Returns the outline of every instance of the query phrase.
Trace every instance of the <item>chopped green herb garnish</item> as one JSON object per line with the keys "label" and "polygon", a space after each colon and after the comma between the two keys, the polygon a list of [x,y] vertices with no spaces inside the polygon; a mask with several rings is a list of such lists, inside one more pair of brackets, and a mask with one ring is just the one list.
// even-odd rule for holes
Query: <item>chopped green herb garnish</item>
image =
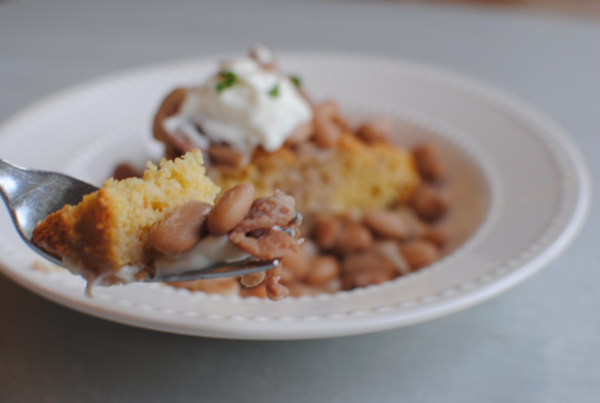
{"label": "chopped green herb garnish", "polygon": [[279,83],[277,83],[268,93],[270,96],[275,98],[276,97],[279,95]]}
{"label": "chopped green herb garnish", "polygon": [[236,75],[233,72],[229,71],[221,71],[219,74],[219,81],[216,85],[215,88],[218,93],[222,92],[223,90],[228,88],[232,86],[236,83],[237,79]]}
{"label": "chopped green herb garnish", "polygon": [[301,79],[297,76],[290,76],[290,79],[295,85],[298,89],[301,87]]}

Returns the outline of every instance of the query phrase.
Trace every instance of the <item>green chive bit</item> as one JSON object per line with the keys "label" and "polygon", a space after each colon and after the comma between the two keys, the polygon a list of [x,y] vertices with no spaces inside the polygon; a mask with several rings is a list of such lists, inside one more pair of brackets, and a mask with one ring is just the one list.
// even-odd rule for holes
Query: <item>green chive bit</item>
{"label": "green chive bit", "polygon": [[300,77],[296,76],[290,76],[290,79],[298,89],[301,87],[301,81]]}
{"label": "green chive bit", "polygon": [[270,96],[275,98],[276,97],[279,95],[279,83],[277,83],[268,93]]}
{"label": "green chive bit", "polygon": [[236,83],[237,79],[236,75],[233,72],[229,71],[221,71],[219,74],[219,81],[216,85],[215,88],[218,93],[219,93],[228,88],[232,86]]}

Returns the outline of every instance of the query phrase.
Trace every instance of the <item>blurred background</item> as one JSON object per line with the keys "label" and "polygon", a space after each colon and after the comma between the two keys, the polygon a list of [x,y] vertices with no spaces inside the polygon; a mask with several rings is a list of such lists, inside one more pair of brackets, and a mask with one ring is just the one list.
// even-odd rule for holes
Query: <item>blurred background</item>
{"label": "blurred background", "polygon": [[524,9],[538,10],[569,13],[578,14],[600,14],[600,2],[596,0],[414,0],[417,1],[439,3],[481,5],[497,7],[512,7]]}

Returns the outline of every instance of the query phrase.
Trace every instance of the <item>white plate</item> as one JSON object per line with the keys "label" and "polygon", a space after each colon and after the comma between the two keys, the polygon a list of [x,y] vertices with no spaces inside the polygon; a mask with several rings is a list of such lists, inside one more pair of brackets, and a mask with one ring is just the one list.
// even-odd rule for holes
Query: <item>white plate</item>
{"label": "white plate", "polygon": [[[94,300],[83,295],[84,281],[59,270],[42,271],[31,268],[39,258],[20,241],[5,210],[0,213],[0,260],[3,272],[27,288],[55,302],[92,315],[140,327],[201,336],[252,339],[294,339],[329,337],[365,333],[408,325],[455,312],[496,295],[535,273],[564,250],[583,224],[590,203],[591,187],[589,174],[579,151],[563,130],[536,109],[489,85],[432,67],[394,59],[354,55],[308,53],[290,53],[279,56],[283,71],[300,74],[314,98],[334,97],[352,116],[391,115],[403,122],[400,141],[409,144],[428,138],[441,144],[452,175],[448,184],[456,205],[446,223],[456,239],[469,239],[440,262],[415,274],[380,285],[315,297],[290,298],[276,303],[255,298],[222,297],[157,285],[136,284],[124,287],[100,288]],[[163,96],[175,86],[197,84],[215,71],[219,57],[208,57],[135,70],[80,85],[36,104],[13,117],[0,128],[0,156],[22,166],[62,171],[97,184],[110,174],[115,163],[128,159],[141,163],[147,158],[155,158],[161,151],[150,139],[150,121]]]}

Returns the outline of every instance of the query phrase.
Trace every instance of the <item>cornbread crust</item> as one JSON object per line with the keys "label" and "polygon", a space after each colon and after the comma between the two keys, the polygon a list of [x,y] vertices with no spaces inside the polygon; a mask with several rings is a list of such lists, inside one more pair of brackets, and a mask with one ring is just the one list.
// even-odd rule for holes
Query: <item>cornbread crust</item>
{"label": "cornbread crust", "polygon": [[238,183],[249,182],[255,186],[257,196],[271,195],[277,188],[296,199],[296,210],[303,214],[318,213],[342,214],[353,209],[364,211],[384,209],[394,204],[407,202],[421,181],[412,154],[407,150],[385,143],[368,144],[350,133],[343,133],[336,147],[328,149],[321,149],[309,143],[304,144],[297,150],[284,147],[273,153],[268,153],[258,149],[253,156],[252,163],[239,170],[224,169],[220,167],[208,167],[208,175],[226,191]]}
{"label": "cornbread crust", "polygon": [[201,152],[196,150],[172,161],[163,159],[160,163],[160,168],[149,162],[143,178],[131,178],[120,181],[108,178],[100,190],[85,196],[81,203],[75,206],[68,205],[49,216],[34,229],[33,242],[52,253],[60,255],[68,266],[76,266],[82,276],[90,281],[102,274],[116,271],[125,266],[142,266],[152,260],[154,253],[150,245],[150,237],[153,227],[159,223],[167,212],[191,200],[197,200],[213,204],[220,189],[207,177]]}

